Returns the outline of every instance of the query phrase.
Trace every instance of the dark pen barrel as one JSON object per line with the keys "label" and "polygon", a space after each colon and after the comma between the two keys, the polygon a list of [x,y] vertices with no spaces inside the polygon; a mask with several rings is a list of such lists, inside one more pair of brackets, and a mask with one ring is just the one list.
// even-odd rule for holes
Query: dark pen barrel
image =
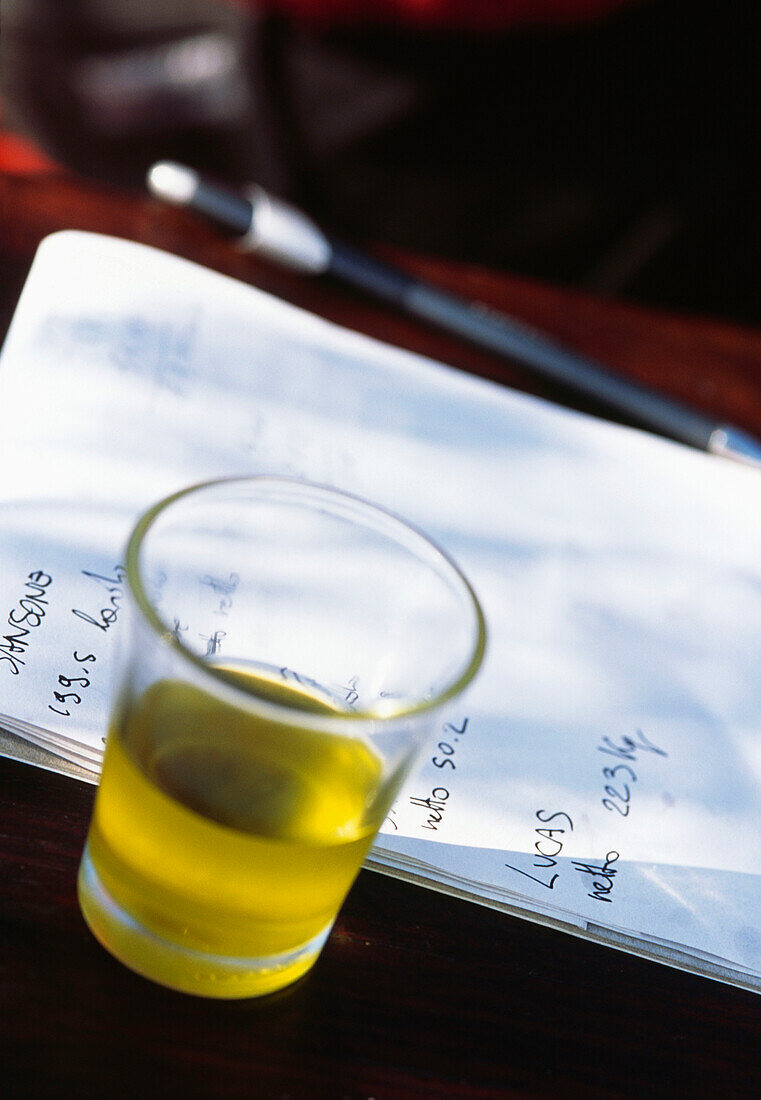
{"label": "dark pen barrel", "polygon": [[535,373],[592,398],[640,426],[649,428],[671,438],[705,450],[716,426],[708,417],[673,400],[613,374],[604,367],[558,345],[529,327],[483,307],[464,302],[439,290],[417,283],[407,292],[405,306],[410,312],[498,354],[507,356],[530,367]]}
{"label": "dark pen barrel", "polygon": [[418,284],[414,278],[391,266],[376,260],[371,256],[351,248],[341,243],[330,241],[331,246],[329,271],[331,275],[383,300],[402,307],[406,306],[407,297]]}
{"label": "dark pen barrel", "polygon": [[331,242],[330,273],[427,321],[501,356],[505,356],[531,368],[534,373],[591,398],[634,423],[705,451],[716,426],[708,417],[677,402],[617,376],[603,367],[556,344],[530,327],[485,307],[466,302],[436,288],[421,283],[397,269],[339,243]]}
{"label": "dark pen barrel", "polygon": [[252,213],[252,206],[249,200],[230,191],[208,184],[201,180],[197,184],[192,201],[193,209],[209,218],[216,225],[223,228],[231,236],[244,237],[251,227]]}

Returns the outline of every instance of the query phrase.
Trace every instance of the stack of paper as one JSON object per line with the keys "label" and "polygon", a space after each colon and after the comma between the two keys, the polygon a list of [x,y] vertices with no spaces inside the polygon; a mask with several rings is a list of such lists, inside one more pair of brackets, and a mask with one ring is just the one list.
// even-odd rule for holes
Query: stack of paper
{"label": "stack of paper", "polygon": [[22,296],[0,363],[0,443],[4,476],[0,521],[0,676],[5,727],[96,771],[101,757],[121,601],[123,544],[137,513],[169,491],[208,477],[259,472],[289,474],[339,486],[389,507],[425,530],[461,563],[481,598],[490,630],[488,654],[480,677],[433,739],[395,806],[371,854],[370,866],[755,989],[761,976],[761,856],[756,838],[761,780],[761,475],[650,437],[571,414],[337,328],[235,282],[139,245],[68,232],[44,242]]}

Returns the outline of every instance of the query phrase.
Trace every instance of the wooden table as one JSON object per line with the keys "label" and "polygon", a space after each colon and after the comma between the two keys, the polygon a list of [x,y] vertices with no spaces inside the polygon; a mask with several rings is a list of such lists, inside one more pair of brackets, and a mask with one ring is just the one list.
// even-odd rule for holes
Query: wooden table
{"label": "wooden table", "polygon": [[[9,1097],[187,1096],[359,1100],[406,1097],[753,1096],[761,1092],[761,998],[369,872],[361,872],[314,972],[292,989],[259,1002],[209,1003],[158,988],[117,965],[94,941],[78,913],[74,880],[93,800],[92,786],[8,760],[0,760],[0,1068]],[[66,226],[101,231],[162,247],[259,286],[347,326],[533,392],[559,397],[513,368],[325,282],[311,282],[241,256],[191,216],[163,208],[145,197],[107,192],[67,175],[0,176],[0,323],[7,324],[36,246],[44,235]],[[761,435],[761,335],[705,320],[666,316],[456,264],[396,255],[398,263],[449,288],[510,311],[623,372]]]}

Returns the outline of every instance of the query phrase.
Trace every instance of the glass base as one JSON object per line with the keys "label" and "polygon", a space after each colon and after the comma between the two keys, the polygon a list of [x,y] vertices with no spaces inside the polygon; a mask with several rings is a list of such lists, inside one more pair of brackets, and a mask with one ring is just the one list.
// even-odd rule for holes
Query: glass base
{"label": "glass base", "polygon": [[81,862],[78,881],[78,892],[81,911],[93,935],[115,958],[140,975],[172,989],[201,996],[226,999],[255,997],[276,991],[294,982],[306,973],[316,960],[332,928],[332,922],[315,937],[292,951],[269,957],[232,957],[193,950],[165,939],[143,925],[118,904],[104,887],[86,847]]}

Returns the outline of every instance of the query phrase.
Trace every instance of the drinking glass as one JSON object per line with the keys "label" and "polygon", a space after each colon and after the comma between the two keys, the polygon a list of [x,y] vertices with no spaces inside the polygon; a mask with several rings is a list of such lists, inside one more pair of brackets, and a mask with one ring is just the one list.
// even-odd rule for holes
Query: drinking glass
{"label": "drinking glass", "polygon": [[337,912],[422,742],[478,670],[486,643],[483,615],[470,585],[453,561],[421,533],[379,507],[332,489],[291,479],[249,477],[210,482],[179,492],[152,508],[138,523],[126,549],[126,606],[119,679],[100,784],[79,875],[79,899],[85,919],[100,942],[128,967],[168,987],[211,997],[249,997],[279,989],[308,971],[326,940]]}

